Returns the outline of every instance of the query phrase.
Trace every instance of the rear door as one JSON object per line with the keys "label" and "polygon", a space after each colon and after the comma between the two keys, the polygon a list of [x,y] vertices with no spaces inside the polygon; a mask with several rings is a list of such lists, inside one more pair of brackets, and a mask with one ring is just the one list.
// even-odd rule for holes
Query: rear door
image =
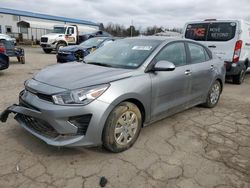
{"label": "rear door", "polygon": [[209,89],[214,77],[215,77],[215,73],[216,65],[214,65],[214,62],[212,58],[207,51],[203,46],[196,43],[188,42],[187,43],[188,49],[189,65],[190,63],[191,86],[190,99],[189,106],[193,106],[199,104],[204,101],[204,99],[207,95]]}
{"label": "rear door", "polygon": [[193,23],[187,25],[185,33],[185,38],[193,39],[194,40],[199,41],[210,48],[216,55],[226,61],[232,61],[234,52],[235,45],[237,41],[239,38],[239,31],[238,33],[239,22],[235,21],[224,21],[222,22],[215,21],[211,22]]}

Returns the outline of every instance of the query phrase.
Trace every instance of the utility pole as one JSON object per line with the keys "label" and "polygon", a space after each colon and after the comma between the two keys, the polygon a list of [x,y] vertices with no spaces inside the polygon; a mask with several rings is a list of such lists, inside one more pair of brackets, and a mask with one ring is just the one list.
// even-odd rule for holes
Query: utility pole
{"label": "utility pole", "polygon": [[133,24],[133,20],[131,20],[131,25],[130,29],[131,33],[131,38],[133,35],[133,31],[132,30]]}

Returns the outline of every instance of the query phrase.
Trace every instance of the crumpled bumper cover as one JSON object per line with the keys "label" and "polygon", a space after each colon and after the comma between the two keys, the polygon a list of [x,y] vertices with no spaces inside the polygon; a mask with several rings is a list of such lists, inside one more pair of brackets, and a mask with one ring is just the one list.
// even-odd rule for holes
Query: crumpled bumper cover
{"label": "crumpled bumper cover", "polygon": [[37,118],[39,118],[40,114],[38,113],[41,113],[32,109],[26,108],[22,106],[16,105],[18,104],[13,104],[1,113],[0,114],[0,121],[2,122],[6,122],[10,113],[18,114],[15,117],[15,118],[19,123],[22,127],[32,134],[44,141],[48,144],[50,145],[59,146],[65,146],[73,144],[83,139],[84,135],[59,135],[53,138],[48,137],[41,134],[28,127],[25,123],[21,117],[21,115],[26,115],[31,116]]}

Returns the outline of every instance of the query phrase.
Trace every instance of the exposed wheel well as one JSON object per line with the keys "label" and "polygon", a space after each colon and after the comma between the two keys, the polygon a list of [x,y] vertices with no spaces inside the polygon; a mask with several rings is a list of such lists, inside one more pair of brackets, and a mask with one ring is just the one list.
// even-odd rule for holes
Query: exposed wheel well
{"label": "exposed wheel well", "polygon": [[139,109],[141,113],[142,117],[142,127],[145,120],[145,110],[144,106],[139,100],[131,98],[132,99],[127,99],[121,102],[130,102],[136,105]]}

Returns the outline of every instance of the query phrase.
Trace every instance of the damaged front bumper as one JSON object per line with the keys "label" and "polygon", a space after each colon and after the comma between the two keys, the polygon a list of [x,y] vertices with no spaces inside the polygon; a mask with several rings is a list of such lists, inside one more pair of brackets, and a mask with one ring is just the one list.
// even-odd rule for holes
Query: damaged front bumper
{"label": "damaged front bumper", "polygon": [[[19,105],[15,104],[9,107],[0,114],[0,122],[6,122],[10,113],[15,113],[15,118],[22,127],[32,134],[50,145],[71,147],[76,146],[94,146],[102,144],[102,132],[104,124],[109,114],[112,110],[113,106],[107,103],[97,100],[85,106],[69,106],[57,105],[45,98],[26,90],[25,90],[20,93],[19,100]],[[41,82],[36,84],[39,84],[39,88],[42,88]]]}
{"label": "damaged front bumper", "polygon": [[2,122],[6,122],[8,118],[10,113],[12,113],[16,114],[15,118],[19,123],[22,127],[32,134],[44,141],[48,144],[50,145],[59,146],[65,146],[73,144],[83,139],[84,135],[80,135],[60,134],[51,126],[46,122],[42,120],[39,119],[41,115],[41,112],[15,104],[13,104],[13,105],[9,107],[0,114],[0,121]]}

